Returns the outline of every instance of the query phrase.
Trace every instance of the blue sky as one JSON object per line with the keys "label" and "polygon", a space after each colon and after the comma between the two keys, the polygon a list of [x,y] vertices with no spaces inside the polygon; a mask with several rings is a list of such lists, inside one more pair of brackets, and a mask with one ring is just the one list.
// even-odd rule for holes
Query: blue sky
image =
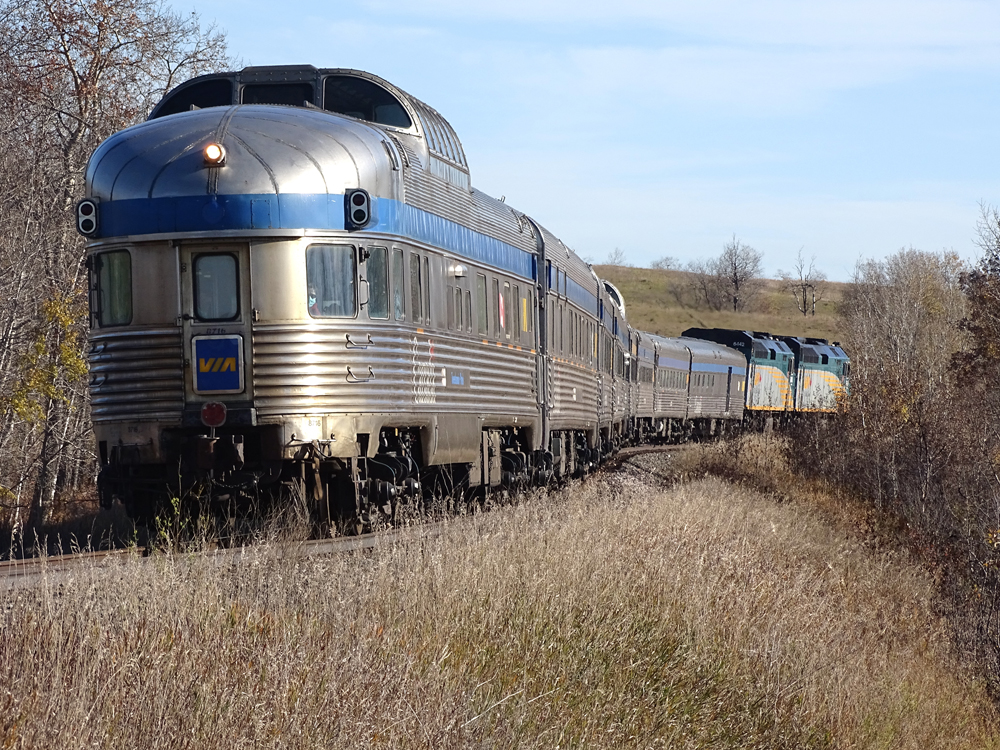
{"label": "blue sky", "polygon": [[474,186],[527,212],[589,260],[601,262],[617,247],[633,265],[644,266],[667,255],[683,263],[716,255],[733,235],[763,252],[767,275],[790,269],[799,248],[834,280],[848,280],[858,258],[881,258],[904,246],[933,251],[950,249],[973,261],[979,203],[1000,204],[1000,159],[995,143],[1000,125],[1000,3],[963,0],[710,1],[677,3],[510,0],[500,3],[451,0],[361,0],[335,3],[202,0],[197,6],[203,22],[215,20],[228,34],[230,51],[247,65],[295,63],[363,69],[384,77],[438,110],[454,125],[467,154]]}

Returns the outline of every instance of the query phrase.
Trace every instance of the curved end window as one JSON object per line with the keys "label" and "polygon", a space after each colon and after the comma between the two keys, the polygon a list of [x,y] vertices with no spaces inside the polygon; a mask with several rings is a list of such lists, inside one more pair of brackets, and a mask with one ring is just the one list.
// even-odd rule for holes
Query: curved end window
{"label": "curved end window", "polygon": [[239,313],[238,274],[238,266],[236,256],[229,254],[203,254],[196,257],[193,262],[194,270],[194,283],[195,317],[201,321],[219,321],[236,319]]}
{"label": "curved end window", "polygon": [[230,78],[214,78],[176,89],[162,100],[152,117],[157,118],[190,110],[218,106],[225,106],[233,104],[233,84]]}
{"label": "curved end window", "polygon": [[354,247],[345,245],[313,245],[306,250],[308,308],[310,316],[317,318],[352,317],[356,315],[357,302],[356,291],[356,256]]}
{"label": "curved end window", "polygon": [[403,128],[411,127],[412,121],[402,104],[390,92],[373,82],[355,76],[343,75],[331,75],[326,78],[324,85],[324,99],[323,106],[325,110],[388,126]]}
{"label": "curved end window", "polygon": [[314,101],[314,88],[311,83],[303,82],[287,83],[248,84],[243,87],[242,94],[242,104],[268,104],[298,106],[306,106]]}
{"label": "curved end window", "polygon": [[102,327],[128,325],[132,319],[132,282],[130,253],[125,249],[97,254],[93,256],[92,267],[92,294],[91,303],[97,324]]}

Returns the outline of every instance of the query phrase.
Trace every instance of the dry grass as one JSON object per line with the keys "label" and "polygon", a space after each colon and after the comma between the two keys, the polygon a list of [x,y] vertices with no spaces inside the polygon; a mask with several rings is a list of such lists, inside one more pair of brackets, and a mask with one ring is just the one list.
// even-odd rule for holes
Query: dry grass
{"label": "dry grass", "polygon": [[664,467],[647,462],[563,494],[454,522],[440,539],[325,560],[293,558],[278,544],[253,548],[240,562],[220,567],[201,556],[167,555],[81,571],[77,576],[4,598],[0,624],[0,741],[6,747],[706,747],[981,748],[998,746],[988,726],[994,717],[980,687],[956,671],[948,656],[946,625],[932,614],[933,583],[899,555],[870,553],[807,509],[709,478],[666,489],[651,481]]}
{"label": "dry grass", "polygon": [[776,280],[765,280],[763,292],[748,312],[716,311],[681,303],[670,289],[687,284],[685,272],[600,265],[594,268],[599,276],[613,282],[624,295],[629,323],[636,328],[666,336],[677,336],[687,328],[696,327],[767,331],[776,334],[820,337],[830,340],[843,340],[837,307],[847,284],[832,282],[827,284],[824,299],[818,302],[816,315],[804,316],[797,310],[793,298],[781,289],[781,283]]}

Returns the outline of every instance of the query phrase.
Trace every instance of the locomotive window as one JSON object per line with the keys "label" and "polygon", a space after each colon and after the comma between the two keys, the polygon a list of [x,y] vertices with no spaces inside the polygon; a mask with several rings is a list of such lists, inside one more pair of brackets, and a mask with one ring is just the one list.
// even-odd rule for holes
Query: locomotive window
{"label": "locomotive window", "polygon": [[356,257],[354,247],[345,245],[312,245],[306,251],[307,277],[310,300],[309,311],[311,316],[323,318],[336,317],[354,317],[356,313]]}
{"label": "locomotive window", "polygon": [[392,252],[392,278],[393,296],[394,318],[398,321],[404,319],[404,282],[403,259],[402,250],[394,248]]}
{"label": "locomotive window", "polygon": [[307,102],[312,103],[314,99],[314,88],[311,83],[303,82],[296,83],[281,83],[253,84],[244,86],[242,92],[242,104],[266,104],[289,105],[302,107]]}
{"label": "locomotive window", "polygon": [[370,253],[366,263],[366,276],[369,288],[368,314],[370,319],[387,319],[389,315],[388,284],[387,249],[379,247],[370,248]]}
{"label": "locomotive window", "polygon": [[353,76],[343,75],[332,75],[326,78],[324,85],[324,101],[323,106],[325,110],[388,126],[403,128],[411,128],[412,122],[403,106],[390,92],[373,82]]}
{"label": "locomotive window", "polygon": [[132,296],[131,263],[130,254],[126,249],[98,254],[94,256],[93,265],[95,281],[96,300],[95,311],[98,324],[102,326],[128,325],[132,318]]}
{"label": "locomotive window", "polygon": [[478,318],[477,322],[478,328],[478,333],[483,336],[488,335],[488,315],[487,292],[487,281],[485,275],[477,274],[477,298]]}
{"label": "locomotive window", "polygon": [[193,260],[194,272],[194,285],[195,317],[202,321],[234,320],[239,315],[238,266],[236,256],[229,254],[201,254]]}
{"label": "locomotive window", "polygon": [[205,81],[178,89],[163,100],[155,113],[156,118],[190,110],[194,108],[202,108],[231,105],[233,101],[233,85],[231,80],[227,78],[218,78]]}
{"label": "locomotive window", "polygon": [[421,289],[420,266],[420,260],[419,256],[415,254],[411,254],[410,261],[411,303],[411,314],[414,322],[419,322],[422,320],[421,313]]}

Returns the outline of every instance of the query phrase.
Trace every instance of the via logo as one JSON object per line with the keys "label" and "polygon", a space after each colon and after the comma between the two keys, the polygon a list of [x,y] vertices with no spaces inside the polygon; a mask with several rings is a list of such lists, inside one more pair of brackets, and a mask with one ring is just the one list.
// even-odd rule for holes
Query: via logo
{"label": "via logo", "polygon": [[242,363],[243,359],[242,344],[242,337],[237,335],[228,336],[207,336],[197,337],[192,340],[192,359],[198,364],[193,374],[195,392],[200,394],[211,393],[240,393],[244,389]]}
{"label": "via logo", "polygon": [[226,358],[222,357],[217,358],[199,359],[199,372],[203,373],[210,372],[236,372],[236,357],[230,357]]}

